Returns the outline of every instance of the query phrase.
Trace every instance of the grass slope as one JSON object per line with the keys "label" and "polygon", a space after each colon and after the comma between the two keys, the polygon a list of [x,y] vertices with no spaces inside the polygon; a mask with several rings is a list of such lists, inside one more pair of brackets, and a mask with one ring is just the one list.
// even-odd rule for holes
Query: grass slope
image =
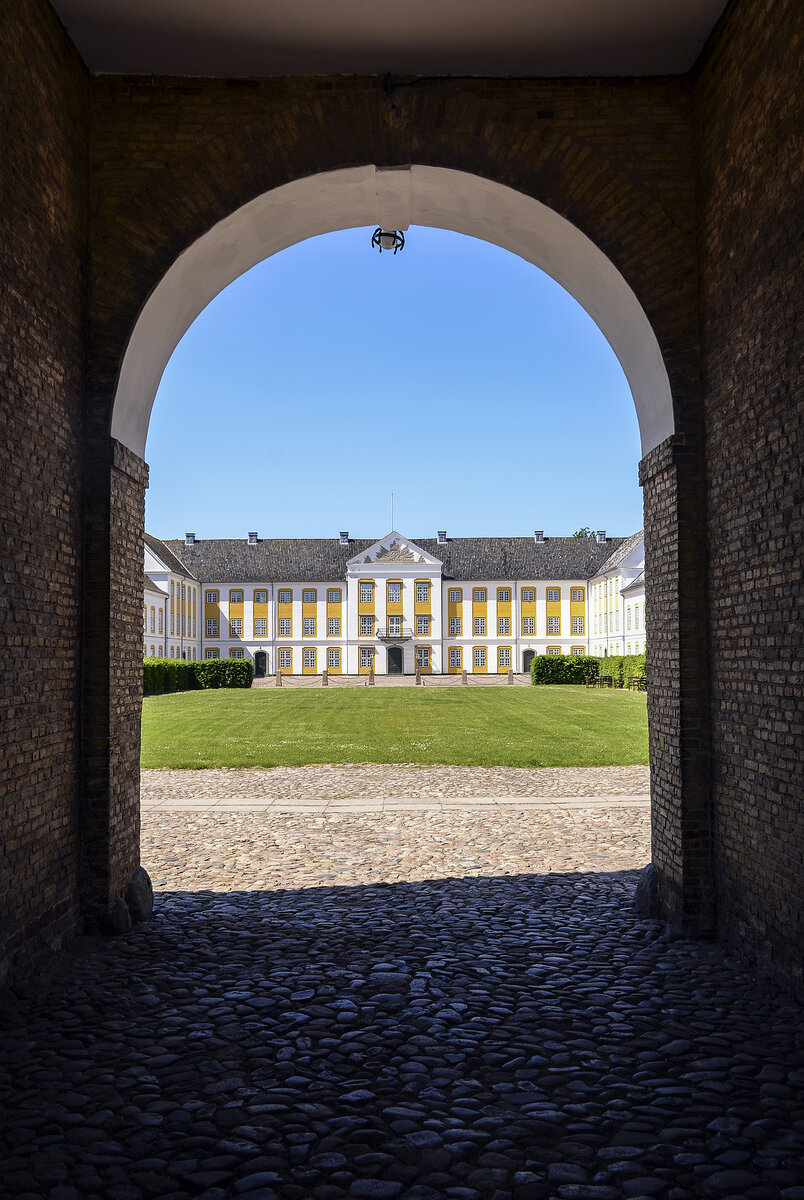
{"label": "grass slope", "polygon": [[570,686],[467,690],[456,688],[276,690],[271,689],[203,691],[146,698],[143,705],[142,767],[149,768],[257,767],[322,763],[396,763],[531,766],[627,765],[649,761],[645,694]]}

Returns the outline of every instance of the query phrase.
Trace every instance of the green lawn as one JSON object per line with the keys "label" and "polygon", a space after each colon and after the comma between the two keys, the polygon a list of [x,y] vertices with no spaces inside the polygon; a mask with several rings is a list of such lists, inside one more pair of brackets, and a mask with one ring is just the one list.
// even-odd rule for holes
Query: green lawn
{"label": "green lawn", "polygon": [[541,766],[627,765],[649,761],[645,694],[570,686],[546,686],[527,688],[467,690],[457,688],[288,690],[211,690],[145,698],[143,705],[142,767],[149,768],[262,767],[319,763],[391,763]]}

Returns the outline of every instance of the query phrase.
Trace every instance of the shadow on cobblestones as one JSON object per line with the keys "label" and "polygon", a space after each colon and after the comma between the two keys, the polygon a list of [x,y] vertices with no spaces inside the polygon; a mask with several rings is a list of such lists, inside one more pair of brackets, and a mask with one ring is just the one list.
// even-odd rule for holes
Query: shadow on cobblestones
{"label": "shadow on cobblestones", "polygon": [[227,1200],[336,1200],[341,1196],[471,1200],[604,1200],[651,1195],[676,1200],[721,1197],[804,1199],[802,1009],[768,984],[754,980],[713,945],[679,938],[633,913],[634,871],[607,874],[523,875],[277,891],[160,893],[154,921],[113,942],[87,942],[7,1013],[0,1049],[4,1149],[0,1193],[15,1200]]}

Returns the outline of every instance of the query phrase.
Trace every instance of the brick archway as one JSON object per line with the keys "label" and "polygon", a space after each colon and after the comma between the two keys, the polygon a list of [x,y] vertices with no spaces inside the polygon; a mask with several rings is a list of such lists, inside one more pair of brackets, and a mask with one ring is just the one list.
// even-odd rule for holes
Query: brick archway
{"label": "brick archway", "polygon": [[111,436],[143,458],[151,407],[164,369],[178,341],[205,306],[228,284],[260,261],[308,237],[345,228],[376,225],[407,230],[410,224],[445,228],[488,241],[513,252],[548,273],[578,301],[598,325],[621,363],[635,401],[644,456],[676,431],[669,380],[654,332],[635,294],[611,262],[577,227],[532,197],[478,176],[445,168],[414,165],[383,170],[372,166],[342,169],[300,179],[259,196],[219,222],[178,257],[147,298],[127,343],[115,392]]}
{"label": "brick archway", "polygon": [[[218,81],[159,83],[97,82],[96,195],[90,316],[90,427],[84,538],[89,553],[84,632],[84,748],[82,903],[90,922],[101,922],[138,863],[138,791],[141,537],[147,469],[141,458],[150,407],[162,368],[180,335],[211,296],[253,262],[300,237],[351,224],[440,224],[495,241],[544,266],[584,304],[615,346],[635,395],[645,454],[639,471],[645,496],[654,854],[667,916],[690,929],[712,929],[713,913],[710,871],[706,662],[705,560],[697,354],[696,265],[692,235],[692,190],[686,136],[687,85],[679,81],[649,81],[633,92],[611,83],[433,82],[389,92],[377,81],[261,81],[256,96]],[[633,148],[634,130],[647,125],[666,148],[661,167],[644,172]],[[117,145],[122,122],[129,140]],[[578,116],[590,104],[588,126]],[[201,132],[185,139],[187,125]]]}

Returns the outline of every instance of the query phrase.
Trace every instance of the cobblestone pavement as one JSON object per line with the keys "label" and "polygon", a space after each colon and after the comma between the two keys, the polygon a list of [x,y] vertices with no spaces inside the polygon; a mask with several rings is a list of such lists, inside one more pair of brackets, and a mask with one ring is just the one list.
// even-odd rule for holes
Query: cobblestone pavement
{"label": "cobblestone pavement", "polygon": [[804,1066],[801,1008],[766,983],[759,983],[712,944],[675,936],[632,911],[636,871],[648,855],[645,806],[618,807],[614,800],[569,808],[344,813],[258,812],[145,813],[144,861],[160,884],[155,919],[117,940],[88,940],[6,1008],[0,1037],[1,1195],[14,1200],[348,1200],[361,1197],[412,1200],[633,1200],[804,1200]]}
{"label": "cobblestone pavement", "polygon": [[528,768],[361,764],[351,766],[321,765],[264,769],[152,770],[142,771],[142,799],[144,808],[193,808],[247,806],[308,810],[312,806],[323,810],[347,807],[353,810],[361,803],[376,808],[411,807],[410,800],[420,801],[431,808],[450,807],[467,799],[484,805],[541,800],[630,797],[646,803],[649,798],[649,766],[588,768]]}

